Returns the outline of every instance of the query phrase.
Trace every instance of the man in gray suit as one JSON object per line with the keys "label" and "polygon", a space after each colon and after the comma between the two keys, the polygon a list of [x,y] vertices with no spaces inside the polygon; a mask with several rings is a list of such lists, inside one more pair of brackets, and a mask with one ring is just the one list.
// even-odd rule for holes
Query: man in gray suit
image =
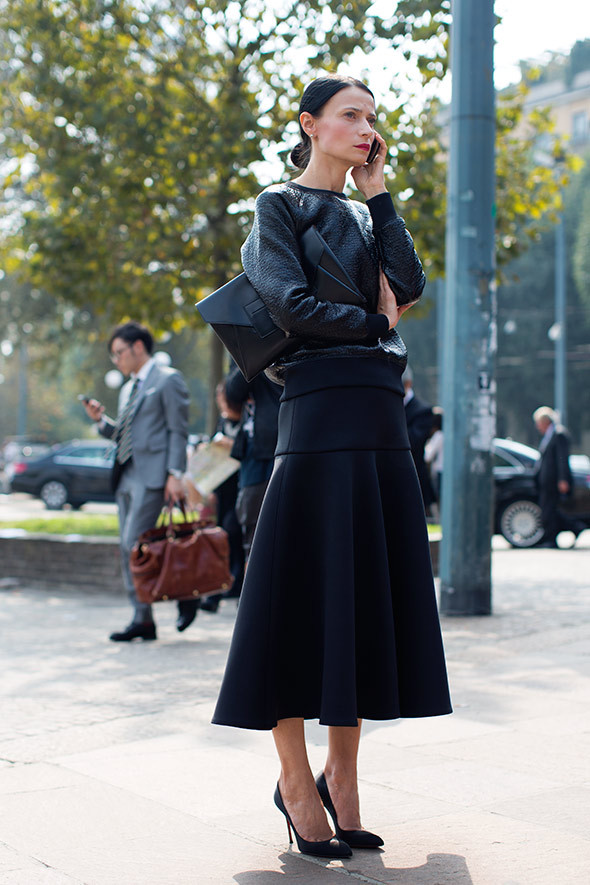
{"label": "man in gray suit", "polygon": [[[120,391],[117,421],[105,415],[104,406],[94,398],[84,404],[89,417],[98,423],[99,434],[116,441],[113,481],[120,522],[120,544],[124,582],[134,611],[133,621],[122,631],[110,635],[111,641],[153,640],[157,638],[151,605],[139,602],[136,597],[129,564],[131,550],[142,532],[154,526],[165,501],[174,503],[184,499],[182,478],[186,465],[186,455],[189,394],[182,375],[174,369],[156,364],[152,356],[153,338],[148,328],[135,322],[128,322],[114,328],[108,343],[111,358],[120,371],[130,378]],[[186,629],[195,618],[199,603],[191,600],[178,602],[179,615],[176,626],[179,631]]]}

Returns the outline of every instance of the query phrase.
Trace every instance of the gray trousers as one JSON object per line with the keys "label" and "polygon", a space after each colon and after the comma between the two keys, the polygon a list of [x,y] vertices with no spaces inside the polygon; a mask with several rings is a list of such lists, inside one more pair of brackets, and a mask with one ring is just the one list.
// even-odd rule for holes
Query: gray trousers
{"label": "gray trousers", "polygon": [[131,574],[129,561],[132,548],[142,532],[154,527],[164,503],[164,489],[147,489],[138,473],[136,466],[132,463],[125,470],[119,482],[115,496],[119,514],[120,532],[120,547],[123,579],[134,614],[133,623],[140,623],[152,621],[152,605],[139,602],[136,596]]}

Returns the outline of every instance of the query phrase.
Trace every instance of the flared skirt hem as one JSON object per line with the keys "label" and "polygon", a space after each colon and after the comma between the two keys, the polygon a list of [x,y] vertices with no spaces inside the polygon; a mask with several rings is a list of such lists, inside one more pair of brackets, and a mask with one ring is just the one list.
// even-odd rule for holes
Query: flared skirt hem
{"label": "flared skirt hem", "polygon": [[296,712],[281,716],[271,723],[266,724],[250,721],[228,721],[213,716],[211,723],[217,725],[252,730],[269,731],[275,728],[281,720],[295,718],[306,721],[317,721],[321,726],[330,727],[354,727],[358,724],[358,720],[374,722],[399,721],[404,720],[438,717],[451,714],[453,711],[450,705],[445,709],[434,712],[424,712],[384,715],[363,715],[359,713],[358,719],[327,720],[317,713],[308,715]]}

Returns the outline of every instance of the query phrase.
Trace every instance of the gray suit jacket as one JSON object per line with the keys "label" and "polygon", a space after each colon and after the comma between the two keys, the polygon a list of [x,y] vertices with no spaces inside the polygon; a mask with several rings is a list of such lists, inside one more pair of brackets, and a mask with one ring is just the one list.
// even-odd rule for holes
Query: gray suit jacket
{"label": "gray suit jacket", "polygon": [[[188,433],[188,417],[189,393],[182,375],[175,369],[154,364],[142,383],[134,406],[131,429],[132,435],[132,458],[147,489],[164,488],[169,469],[185,471],[186,467],[186,452]],[[107,438],[114,438],[117,423],[104,415],[98,431]],[[133,381],[129,380],[121,389],[119,400],[119,415],[127,400]]]}

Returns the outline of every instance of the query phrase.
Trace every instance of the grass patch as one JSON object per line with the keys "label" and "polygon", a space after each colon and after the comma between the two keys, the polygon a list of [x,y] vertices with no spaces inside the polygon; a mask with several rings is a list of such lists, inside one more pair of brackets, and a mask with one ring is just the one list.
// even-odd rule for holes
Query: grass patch
{"label": "grass patch", "polygon": [[[14,528],[21,529],[27,532],[61,535],[68,535],[77,534],[85,536],[119,537],[119,523],[117,514],[65,513],[57,515],[29,517],[25,519],[12,521],[6,520],[0,521],[0,530]],[[173,510],[173,522],[183,521],[183,516],[179,510]]]}
{"label": "grass patch", "polygon": [[[42,533],[60,535],[66,535],[77,534],[85,536],[92,535],[110,537],[119,537],[119,522],[116,514],[98,514],[80,513],[49,516],[32,517],[17,521],[0,521],[0,529],[17,528],[32,533]],[[435,535],[441,532],[441,525],[427,524],[429,536]],[[174,521],[179,521],[183,518],[180,513],[175,511],[173,515]]]}
{"label": "grass patch", "polygon": [[42,517],[33,517],[16,521],[1,521],[0,529],[19,528],[31,533],[43,533],[61,535],[79,534],[85,536],[90,535],[118,537],[119,533],[118,517],[114,514],[87,514],[69,515],[65,514],[60,516]]}

